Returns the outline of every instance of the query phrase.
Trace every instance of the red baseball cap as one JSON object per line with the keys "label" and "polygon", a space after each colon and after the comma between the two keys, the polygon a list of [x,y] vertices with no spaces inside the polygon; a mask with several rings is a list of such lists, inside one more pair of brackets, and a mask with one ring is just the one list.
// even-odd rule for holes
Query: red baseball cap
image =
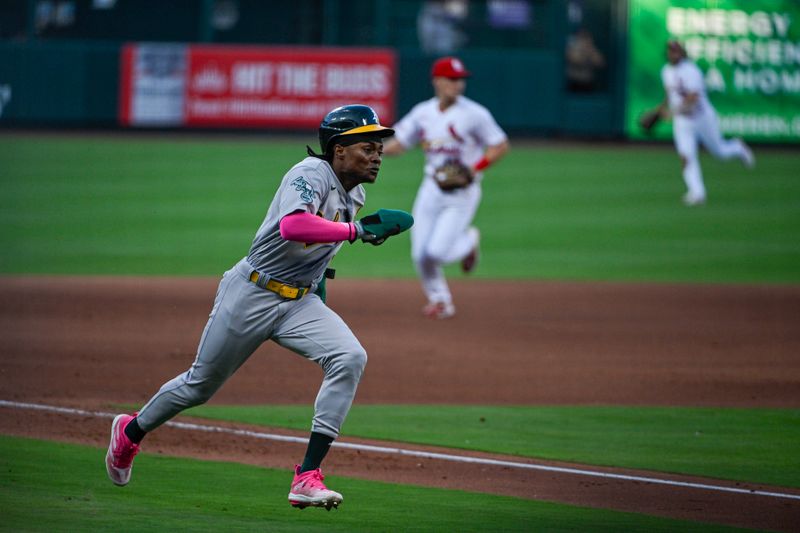
{"label": "red baseball cap", "polygon": [[467,71],[462,62],[457,57],[444,57],[439,59],[433,64],[432,71],[432,77],[463,78],[469,77],[471,73]]}

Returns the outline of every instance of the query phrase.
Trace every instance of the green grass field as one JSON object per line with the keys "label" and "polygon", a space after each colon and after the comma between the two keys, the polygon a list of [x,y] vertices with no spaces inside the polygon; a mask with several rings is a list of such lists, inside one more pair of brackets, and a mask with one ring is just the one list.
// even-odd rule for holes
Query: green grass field
{"label": "green grass field", "polygon": [[75,445],[46,443],[0,436],[0,504],[4,514],[0,531],[240,531],[299,532],[456,532],[591,531],[596,532],[737,531],[730,528],[609,511],[459,491],[449,491],[373,482],[330,476],[329,481],[345,494],[347,501],[340,510],[328,512],[315,509],[299,511],[286,504],[287,472],[233,464],[170,458],[144,454],[136,461],[136,477],[159,481],[146,484],[135,480],[123,489],[114,486],[106,479],[102,459],[104,451]]}
{"label": "green grass field", "polygon": [[[756,148],[758,167],[753,170],[703,157],[710,204],[689,210],[680,203],[683,186],[672,146],[572,146],[515,144],[509,157],[488,171],[477,221],[483,236],[483,259],[477,277],[496,279],[604,280],[706,283],[799,283],[800,267],[800,151]],[[0,274],[159,275],[217,276],[245,254],[283,173],[303,155],[306,140],[272,141],[254,137],[216,138],[152,136],[40,136],[0,134]],[[297,512],[269,494],[286,492],[286,472],[144,455],[137,462],[137,472],[159,479],[158,485],[133,485],[121,491],[109,484],[101,467],[102,450],[0,437],[0,505],[4,519],[0,529],[19,531],[110,529],[123,516],[137,530],[406,531],[528,531],[532,516],[538,529],[550,531],[723,531],[728,529],[547,503],[333,478],[354,504],[334,513]],[[347,435],[608,465],[687,473],[796,487],[800,486],[800,467],[796,452],[799,410],[601,408],[356,406],[347,421]],[[412,277],[406,234],[380,247],[345,245],[334,265],[341,277]],[[367,212],[383,206],[410,210],[420,177],[421,155],[417,150],[397,159],[387,158],[377,184],[368,187]],[[204,406],[197,414],[306,430],[309,407],[284,406],[257,410],[265,419],[244,408]],[[420,417],[441,428],[443,418],[459,420],[459,433],[430,435],[419,423]],[[407,508],[392,504],[400,497],[413,503],[413,523]],[[213,483],[219,490],[196,490]],[[486,421],[475,424],[478,411]]]}
{"label": "green grass field", "polygon": [[[796,451],[800,439],[800,410],[782,409],[728,409],[659,407],[527,406],[505,407],[500,406],[362,405],[355,404],[349,414],[343,431],[349,436],[506,454],[527,457],[746,481],[800,488],[800,456]],[[312,406],[225,406],[205,405],[188,410],[185,415],[250,424],[306,430],[313,413]]]}
{"label": "green grass field", "polygon": [[[757,168],[750,172],[737,163],[702,158],[709,195],[708,206],[688,209],[679,202],[684,188],[672,146],[584,147],[549,145],[526,147],[519,145],[501,162],[487,172],[483,201],[476,221],[483,234],[483,260],[477,276],[487,278],[772,283],[800,282],[800,153],[796,150],[757,150]],[[1,273],[141,274],[218,275],[246,253],[283,173],[304,155],[304,139],[288,142],[253,138],[87,137],[39,137],[0,135],[0,218]],[[412,277],[407,234],[379,247],[347,244],[333,263],[342,277]],[[386,159],[378,183],[368,186],[367,212],[384,206],[410,210],[421,173],[421,152],[414,151],[404,156]]]}

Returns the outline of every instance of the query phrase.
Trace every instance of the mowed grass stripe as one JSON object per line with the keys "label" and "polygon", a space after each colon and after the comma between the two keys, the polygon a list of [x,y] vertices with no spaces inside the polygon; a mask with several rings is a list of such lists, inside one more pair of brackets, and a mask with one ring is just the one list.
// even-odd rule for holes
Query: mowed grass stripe
{"label": "mowed grass stripe", "polygon": [[[684,187],[672,145],[654,146],[621,145],[589,146],[529,145],[515,143],[509,156],[487,171],[476,221],[482,232],[482,261],[475,277],[582,280],[783,283],[800,282],[800,181],[795,178],[800,156],[796,150],[756,149],[759,165],[751,172],[736,162],[723,163],[706,156],[702,159],[710,201],[704,208],[688,209],[679,202]],[[0,184],[5,192],[0,198],[0,244],[6,252],[0,258],[0,273],[218,275],[245,254],[284,172],[305,155],[303,139],[279,141],[261,138],[183,138],[178,136],[42,137],[0,135]],[[380,247],[346,245],[334,262],[341,277],[414,277],[407,233]],[[367,186],[368,198],[364,213],[383,207],[410,210],[421,178],[422,153],[418,149],[398,158],[386,158],[377,184]],[[457,267],[448,268],[450,276],[460,276]]]}
{"label": "mowed grass stripe", "polygon": [[735,528],[491,495],[358,480],[334,475],[327,476],[325,481],[345,495],[345,501],[338,511],[327,512],[315,509],[301,511],[291,508],[286,500],[291,472],[227,463],[190,460],[146,454],[137,457],[133,480],[124,488],[114,486],[106,477],[103,462],[104,449],[0,436],[0,506],[3,510],[3,528],[13,531],[57,531],[114,530],[158,531],[266,531],[289,532],[309,531],[374,532],[414,531],[588,531],[607,532],[696,531],[710,532],[737,531]]}

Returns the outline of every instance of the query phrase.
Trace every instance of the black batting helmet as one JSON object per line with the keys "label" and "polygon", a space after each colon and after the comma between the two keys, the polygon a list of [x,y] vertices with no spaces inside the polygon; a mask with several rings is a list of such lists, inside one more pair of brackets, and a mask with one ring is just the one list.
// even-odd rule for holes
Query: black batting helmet
{"label": "black batting helmet", "polygon": [[347,141],[359,142],[366,140],[380,139],[394,135],[394,129],[382,126],[375,111],[370,106],[359,104],[350,104],[333,109],[323,119],[319,128],[319,137],[320,145],[323,155],[329,155],[329,150],[333,143],[343,137],[353,135]]}

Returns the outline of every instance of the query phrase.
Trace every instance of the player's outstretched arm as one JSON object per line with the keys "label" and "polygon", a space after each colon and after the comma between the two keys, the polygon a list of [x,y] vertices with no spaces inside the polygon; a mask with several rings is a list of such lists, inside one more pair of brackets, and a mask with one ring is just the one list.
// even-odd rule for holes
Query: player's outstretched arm
{"label": "player's outstretched arm", "polygon": [[286,240],[307,243],[326,243],[348,241],[352,242],[358,237],[356,228],[354,223],[338,222],[333,222],[306,212],[295,212],[282,218],[280,224],[280,234]]}
{"label": "player's outstretched arm", "polygon": [[364,217],[358,221],[349,223],[333,222],[306,212],[297,212],[283,217],[280,223],[280,232],[282,237],[287,240],[306,243],[323,243],[348,241],[352,243],[359,238],[363,241],[375,245],[380,245],[389,237],[407,230],[413,225],[413,217],[406,211],[386,209],[380,209],[375,213]]}
{"label": "player's outstretched arm", "polygon": [[354,223],[357,231],[357,237],[363,241],[375,245],[380,245],[389,237],[400,233],[407,230],[412,226],[414,221],[412,216],[408,213],[402,210],[380,209],[375,213],[371,214],[364,217]]}

